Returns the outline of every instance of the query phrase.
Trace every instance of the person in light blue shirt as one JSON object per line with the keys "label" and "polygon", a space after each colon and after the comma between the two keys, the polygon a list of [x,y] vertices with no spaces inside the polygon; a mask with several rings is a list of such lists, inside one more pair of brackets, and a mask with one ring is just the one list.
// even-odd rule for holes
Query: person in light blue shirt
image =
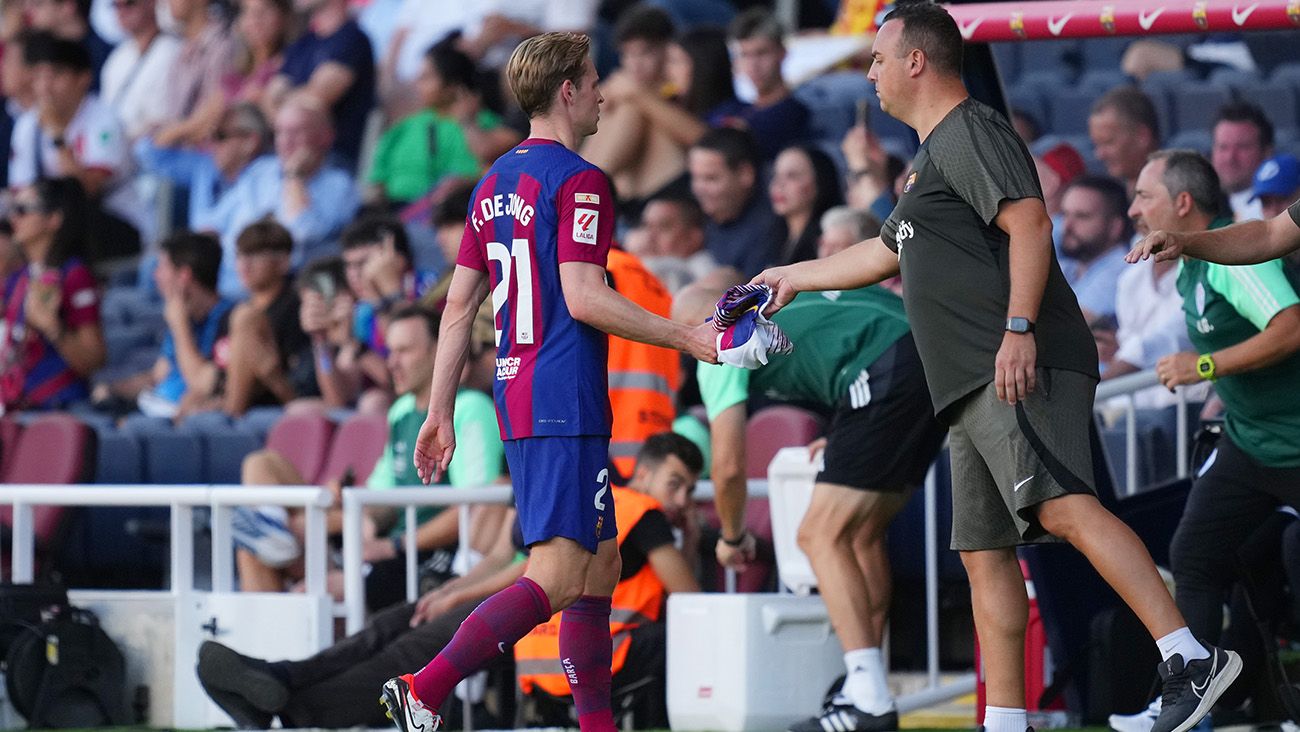
{"label": "person in light blue shirt", "polygon": [[290,97],[283,105],[274,120],[274,153],[254,161],[229,190],[222,195],[211,209],[192,223],[196,230],[210,229],[219,232],[225,254],[219,284],[219,292],[224,296],[238,298],[246,294],[234,268],[236,237],[249,224],[270,217],[288,229],[295,242],[291,263],[294,268],[324,255],[338,254],[338,236],[360,206],[360,195],[350,173],[326,163],[335,136],[328,110],[312,96],[301,94]]}
{"label": "person in light blue shirt", "polygon": [[1127,208],[1125,191],[1118,182],[1106,177],[1084,176],[1073,180],[1064,192],[1061,203],[1062,229],[1060,266],[1088,320],[1115,315],[1117,282],[1125,266],[1124,258],[1131,233],[1125,212]]}

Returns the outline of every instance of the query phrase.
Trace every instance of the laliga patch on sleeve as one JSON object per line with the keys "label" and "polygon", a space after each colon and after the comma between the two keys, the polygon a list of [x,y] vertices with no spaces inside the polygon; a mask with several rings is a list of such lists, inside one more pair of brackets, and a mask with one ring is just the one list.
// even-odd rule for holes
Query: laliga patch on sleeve
{"label": "laliga patch on sleeve", "polygon": [[597,245],[597,236],[599,212],[591,209],[577,208],[574,213],[572,238],[575,242],[593,245]]}

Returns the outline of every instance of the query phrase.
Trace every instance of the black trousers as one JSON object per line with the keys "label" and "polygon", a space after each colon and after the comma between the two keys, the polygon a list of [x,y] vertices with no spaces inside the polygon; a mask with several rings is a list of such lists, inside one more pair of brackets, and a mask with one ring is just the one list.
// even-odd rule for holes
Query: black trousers
{"label": "black trousers", "polygon": [[447,645],[463,620],[481,603],[475,600],[455,607],[436,619],[413,628],[408,625],[414,613],[414,604],[398,604],[374,615],[364,629],[307,659],[285,664],[291,696],[280,716],[285,727],[308,727],[337,728],[359,726],[381,728],[389,725],[378,702],[382,684],[394,676],[419,670]]}
{"label": "black trousers", "polygon": [[1263,466],[1242,451],[1225,435],[1193,484],[1186,506],[1170,547],[1172,569],[1175,581],[1177,604],[1194,636],[1218,644],[1223,620],[1222,610],[1229,589],[1238,576],[1241,547],[1281,504],[1300,508],[1300,468],[1274,468]]}

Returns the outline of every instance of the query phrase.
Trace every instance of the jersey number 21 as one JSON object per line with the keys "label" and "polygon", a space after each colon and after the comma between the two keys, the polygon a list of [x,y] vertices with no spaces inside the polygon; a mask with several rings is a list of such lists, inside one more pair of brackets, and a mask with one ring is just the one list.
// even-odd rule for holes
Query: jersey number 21
{"label": "jersey number 21", "polygon": [[[501,263],[501,278],[492,291],[494,322],[507,302],[512,276],[517,277],[514,318],[515,344],[532,344],[534,340],[533,284],[529,241],[525,238],[514,238],[509,249],[501,242],[488,242],[486,248],[489,261]],[[502,331],[498,327],[495,331],[496,345],[500,346]]]}

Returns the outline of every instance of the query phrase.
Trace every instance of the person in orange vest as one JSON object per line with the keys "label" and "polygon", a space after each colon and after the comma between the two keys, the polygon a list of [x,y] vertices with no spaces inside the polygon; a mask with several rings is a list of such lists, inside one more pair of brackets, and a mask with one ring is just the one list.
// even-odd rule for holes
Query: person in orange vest
{"label": "person in orange vest", "polygon": [[[651,435],[670,430],[675,416],[675,397],[681,381],[681,358],[675,350],[611,336],[608,349],[609,394],[612,414],[610,457],[620,476],[626,478],[632,474],[642,443]],[[622,295],[650,312],[666,318],[670,316],[673,296],[637,256],[611,247],[606,267],[611,286]]]}
{"label": "person in orange vest", "polygon": [[[663,728],[668,724],[665,700],[666,625],[663,613],[667,596],[673,592],[699,592],[698,582],[684,554],[675,544],[674,533],[690,534],[695,520],[691,495],[704,460],[700,451],[690,440],[670,431],[650,436],[640,448],[628,487],[613,487],[622,571],[613,593],[610,628],[613,641],[612,676],[614,693],[635,683],[640,689],[633,716],[639,728]],[[549,621],[536,627],[515,645],[516,671],[522,692],[535,699],[560,699],[567,705],[570,696],[569,677],[559,646],[561,614],[557,612]],[[569,724],[571,720],[567,718],[530,720],[544,724]]]}
{"label": "person in orange vest", "polygon": [[[512,508],[490,550],[466,575],[450,580],[413,603],[400,603],[372,615],[365,628],[307,659],[273,662],[243,655],[216,641],[205,641],[198,651],[197,676],[205,692],[230,715],[240,729],[268,729],[277,717],[284,728],[377,728],[386,723],[382,707],[374,704],[373,689],[389,677],[392,669],[435,655],[449,642],[459,626],[485,598],[517,581],[527,567]],[[647,708],[635,711],[636,721],[667,728],[663,683],[665,659],[663,600],[672,592],[698,591],[698,584],[682,552],[675,547],[674,533],[689,537],[695,520],[691,495],[703,462],[699,448],[681,435],[667,433],[651,436],[642,447],[628,489],[614,487],[619,532],[617,538],[623,571],[612,598],[611,633],[618,643],[613,655],[613,690],[652,674],[656,680],[642,695]]]}

